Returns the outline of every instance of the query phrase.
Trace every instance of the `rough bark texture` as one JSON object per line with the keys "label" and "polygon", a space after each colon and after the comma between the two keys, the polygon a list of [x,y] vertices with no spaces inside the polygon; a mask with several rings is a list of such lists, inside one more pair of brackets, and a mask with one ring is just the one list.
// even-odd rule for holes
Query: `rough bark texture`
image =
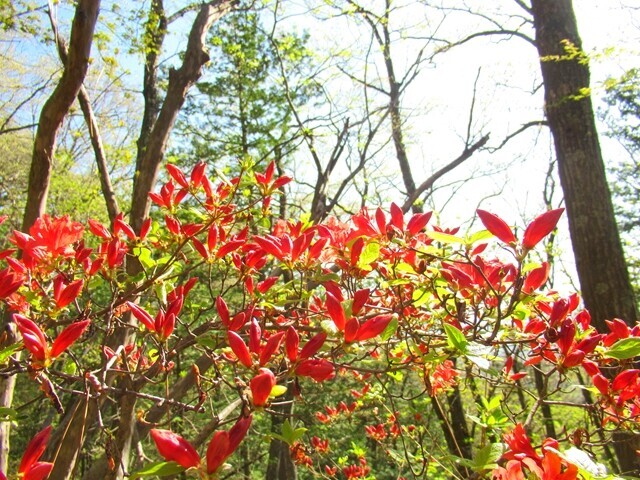
{"label": "rough bark texture", "polygon": [[202,67],[210,60],[205,48],[205,38],[212,24],[226,13],[233,7],[235,0],[218,0],[213,2],[202,5],[191,30],[183,63],[179,69],[170,71],[166,97],[145,143],[144,150],[139,156],[135,174],[130,217],[130,223],[135,231],[139,230],[149,211],[150,203],[148,195],[152,190],[157,178],[170,133],[190,87],[200,78]]}
{"label": "rough bark texture", "polygon": [[100,0],[80,0],[76,7],[69,45],[69,55],[61,78],[54,91],[44,105],[40,116],[34,144],[32,162],[30,172],[27,200],[23,222],[23,230],[27,230],[45,211],[57,134],[82,85],[87,72],[94,30],[99,12]]}
{"label": "rough bark texture", "polygon": [[[532,11],[536,33],[536,44],[540,58],[545,90],[546,115],[554,140],[560,179],[564,194],[571,237],[583,299],[592,316],[594,324],[599,331],[606,331],[605,320],[618,317],[634,325],[637,320],[637,311],[617,228],[594,119],[593,107],[589,93],[589,70],[586,57],[581,54],[581,44],[571,0],[532,0]],[[622,471],[640,475],[640,467],[634,450],[639,447],[616,437],[616,451]],[[637,436],[632,439],[634,444],[639,444]]]}

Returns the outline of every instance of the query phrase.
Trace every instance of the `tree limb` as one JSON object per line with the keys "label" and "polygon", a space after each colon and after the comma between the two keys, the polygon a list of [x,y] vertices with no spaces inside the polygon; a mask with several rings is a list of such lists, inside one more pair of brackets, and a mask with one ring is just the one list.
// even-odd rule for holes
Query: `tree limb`
{"label": "tree limb", "polygon": [[61,78],[54,91],[43,107],[40,117],[35,139],[30,173],[27,199],[22,228],[27,231],[37,218],[45,212],[53,159],[56,143],[57,133],[81,87],[87,72],[92,43],[93,35],[99,11],[100,0],[80,0],[77,4],[71,30],[71,36],[69,44],[69,56]]}
{"label": "tree limb", "polygon": [[[112,224],[120,211],[118,205],[114,190],[110,179],[105,152],[97,120],[94,114],[86,87],[82,85],[78,93],[78,98],[89,133],[96,160],[103,195],[110,220]],[[68,51],[63,38],[60,36],[56,21],[53,15],[53,5],[51,0],[48,1],[49,6],[48,13],[59,56],[63,65],[66,65],[68,60]]]}
{"label": "tree limb", "polygon": [[435,182],[444,175],[458,166],[471,157],[474,153],[485,145],[489,139],[489,135],[485,135],[481,139],[470,146],[465,148],[461,155],[451,162],[433,174],[418,186],[413,193],[408,196],[402,207],[403,212],[408,212],[419,197],[427,190],[432,187]]}
{"label": "tree limb", "polygon": [[202,67],[210,60],[205,48],[205,42],[206,36],[213,23],[229,11],[235,4],[235,0],[217,0],[202,5],[190,31],[188,43],[183,62],[180,68],[176,70],[170,70],[167,91],[162,107],[150,133],[146,147],[137,166],[133,190],[130,222],[135,231],[139,231],[142,223],[148,214],[150,203],[148,195],[152,190],[157,178],[170,133],[190,87],[197,81],[201,74]]}

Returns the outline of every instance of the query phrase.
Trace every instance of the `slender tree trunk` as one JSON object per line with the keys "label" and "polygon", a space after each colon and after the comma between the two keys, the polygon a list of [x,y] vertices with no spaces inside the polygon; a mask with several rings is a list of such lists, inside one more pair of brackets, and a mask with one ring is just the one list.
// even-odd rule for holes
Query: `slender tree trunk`
{"label": "slender tree trunk", "polygon": [[[583,299],[597,329],[602,332],[607,330],[605,320],[618,317],[633,325],[638,319],[634,295],[631,286],[615,219],[596,128],[589,88],[590,75],[586,57],[583,53],[571,0],[531,0],[537,44],[545,90],[546,115],[554,140],[560,179],[564,194],[569,223],[569,227]],[[621,469],[634,475],[640,475],[640,465],[634,451],[640,447],[639,436],[616,435],[614,445]]]}
{"label": "slender tree trunk", "polygon": [[73,21],[69,46],[69,55],[61,78],[54,91],[44,105],[40,116],[34,144],[25,211],[23,221],[23,231],[27,230],[45,211],[57,134],[84,81],[88,67],[94,31],[99,11],[100,0],[80,0],[76,7]]}
{"label": "slender tree trunk", "polygon": [[[28,186],[27,199],[23,220],[22,230],[26,232],[41,215],[45,212],[57,134],[82,85],[87,72],[94,31],[99,11],[100,0],[80,0],[76,7],[71,32],[68,58],[61,78],[55,89],[44,105],[40,115],[34,146]],[[0,470],[7,471],[9,447],[10,422],[0,422]],[[11,407],[15,385],[15,376],[0,378],[0,407]],[[14,328],[4,327],[9,336],[8,341],[14,344],[16,340]]]}
{"label": "slender tree trunk", "polygon": [[[546,403],[542,403],[541,408],[546,435],[552,438],[557,438],[550,405]],[[534,371],[534,376],[537,393],[538,398],[545,399],[547,396],[547,385],[546,380],[542,371],[537,368]]]}
{"label": "slender tree trunk", "polygon": [[[110,179],[106,157],[99,126],[91,105],[89,94],[82,84],[78,93],[78,98],[88,130],[95,157],[101,185],[102,192],[104,197],[109,218],[112,224],[120,211],[117,202],[114,190]],[[60,36],[56,20],[53,14],[53,9],[52,0],[49,0],[49,16],[60,59],[63,65],[66,65],[68,61],[68,50],[63,38]]]}
{"label": "slender tree trunk", "polygon": [[161,108],[145,142],[144,151],[139,153],[134,182],[130,218],[130,223],[135,231],[139,231],[141,226],[149,211],[150,203],[148,196],[155,184],[167,145],[170,134],[178,114],[185,100],[188,91],[201,75],[201,69],[210,60],[205,48],[205,42],[206,36],[213,23],[229,11],[235,5],[235,0],[217,0],[202,5],[191,29],[183,62],[180,68],[176,70],[170,70],[167,92]]}

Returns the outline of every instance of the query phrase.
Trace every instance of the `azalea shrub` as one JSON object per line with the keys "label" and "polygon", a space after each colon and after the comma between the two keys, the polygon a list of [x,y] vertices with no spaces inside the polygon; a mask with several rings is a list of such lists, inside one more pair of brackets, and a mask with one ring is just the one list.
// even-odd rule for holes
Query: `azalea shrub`
{"label": "azalea shrub", "polygon": [[[536,217],[519,236],[497,215],[480,209],[477,214],[485,229],[465,233],[436,225],[430,213],[404,214],[396,204],[314,224],[307,219],[276,218],[273,206],[290,177],[276,175],[273,163],[262,173],[244,167],[236,178],[208,174],[202,162],[187,174],[170,164],[166,183],[150,197],[156,207],[138,232],[120,216],[109,226],[92,219],[84,226],[67,217],[40,217],[28,233],[14,232],[9,239],[15,248],[1,252],[0,296],[15,337],[6,334],[0,356],[3,376],[21,375],[45,397],[51,413],[29,421],[46,419],[24,452],[13,452],[12,470],[26,480],[43,479],[66,458],[75,459],[60,467],[80,478],[101,462],[107,470],[136,478],[184,474],[199,479],[258,477],[267,466],[269,442],[283,444],[300,478],[429,478],[544,479],[613,478],[607,445],[616,433],[638,429],[640,374],[634,363],[640,353],[640,327],[608,318],[609,332],[596,332],[576,293],[567,295],[545,289],[550,267],[535,254],[542,240],[555,229],[563,210],[551,210]],[[65,434],[80,411],[84,417],[79,443],[67,444]],[[18,431],[29,427],[20,416],[21,405],[2,412]],[[548,435],[549,412],[561,417],[554,439]],[[127,441],[138,446],[135,460],[123,454]],[[76,466],[76,452],[85,460]]]}

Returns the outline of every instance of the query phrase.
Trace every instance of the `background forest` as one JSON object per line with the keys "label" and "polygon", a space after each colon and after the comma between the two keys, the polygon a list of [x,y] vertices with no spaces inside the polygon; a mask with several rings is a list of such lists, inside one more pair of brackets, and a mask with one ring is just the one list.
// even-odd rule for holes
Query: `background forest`
{"label": "background forest", "polygon": [[[630,1],[502,0],[491,2],[440,0],[205,2],[154,0],[141,2],[0,0],[0,226],[3,266],[0,289],[4,305],[0,389],[0,472],[18,472],[26,478],[133,478],[137,475],[212,478],[480,478],[511,479],[639,478],[637,450],[640,335],[637,325],[640,255],[637,247],[640,133],[640,9]],[[56,251],[45,237],[58,228],[71,240]],[[19,460],[25,450],[32,453],[31,463]],[[40,456],[53,467],[37,467]]]}

